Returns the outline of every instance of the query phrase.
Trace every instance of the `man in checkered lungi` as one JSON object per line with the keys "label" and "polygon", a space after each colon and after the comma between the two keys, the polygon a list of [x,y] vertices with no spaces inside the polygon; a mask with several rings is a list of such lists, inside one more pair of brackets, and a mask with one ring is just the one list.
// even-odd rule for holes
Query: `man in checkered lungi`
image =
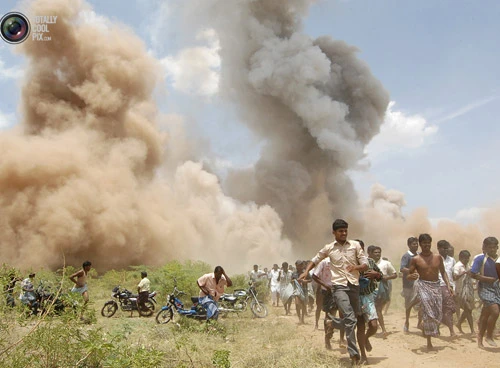
{"label": "man in checkered lungi", "polygon": [[496,347],[497,345],[493,337],[493,333],[500,311],[500,286],[499,282],[500,266],[497,253],[499,247],[497,238],[493,237],[489,237],[483,240],[483,253],[475,257],[471,269],[471,276],[478,281],[478,294],[483,303],[483,306],[479,320],[478,347],[483,348],[483,342],[484,334],[486,333],[485,341],[490,345]]}

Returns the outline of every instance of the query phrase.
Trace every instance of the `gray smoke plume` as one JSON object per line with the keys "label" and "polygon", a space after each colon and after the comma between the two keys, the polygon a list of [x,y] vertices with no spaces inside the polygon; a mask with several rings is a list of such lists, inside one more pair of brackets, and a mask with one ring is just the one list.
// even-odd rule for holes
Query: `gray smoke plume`
{"label": "gray smoke plume", "polygon": [[388,94],[364,62],[356,57],[357,49],[327,36],[313,40],[302,32],[301,22],[313,0],[260,0],[222,1],[213,0],[192,2],[188,12],[193,18],[189,23],[215,28],[220,40],[221,70],[220,93],[238,106],[242,121],[265,142],[260,158],[252,169],[230,171],[225,184],[229,194],[244,201],[252,200],[259,204],[270,204],[277,211],[284,223],[285,234],[293,240],[296,246],[295,251],[305,255],[304,248],[328,237],[331,220],[336,217],[357,217],[357,196],[346,170],[356,168],[366,145],[379,132],[389,100]]}

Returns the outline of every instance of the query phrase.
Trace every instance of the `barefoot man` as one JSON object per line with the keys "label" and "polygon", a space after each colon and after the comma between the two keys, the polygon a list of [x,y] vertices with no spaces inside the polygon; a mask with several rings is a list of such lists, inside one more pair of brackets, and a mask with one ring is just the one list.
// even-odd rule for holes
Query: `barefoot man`
{"label": "barefoot man", "polygon": [[[73,292],[80,293],[84,300],[84,308],[87,304],[89,299],[87,283],[87,275],[91,268],[91,261],[85,261],[82,265],[82,269],[73,274],[68,278],[76,285],[70,290]],[[83,313],[84,309],[82,309],[81,318],[83,318]]]}
{"label": "barefoot man", "polygon": [[409,270],[408,279],[415,280],[415,287],[421,303],[423,326],[423,333],[427,340],[427,347],[429,350],[433,349],[431,338],[439,335],[439,325],[442,319],[442,295],[439,278],[440,273],[451,295],[453,294],[446,271],[445,271],[443,259],[439,254],[434,254],[431,250],[432,237],[428,234],[422,234],[418,237],[421,250],[420,254],[411,259]]}
{"label": "barefoot man", "polygon": [[347,222],[341,219],[336,219],[332,225],[332,231],[335,240],[331,243],[324,246],[309,263],[298,280],[306,279],[310,270],[318,264],[324,259],[329,257],[331,269],[334,299],[342,315],[342,319],[336,318],[333,319],[333,324],[336,329],[344,328],[348,345],[348,351],[351,359],[352,365],[356,365],[360,360],[360,353],[357,347],[355,329],[358,318],[361,314],[360,301],[359,273],[368,270],[368,259],[361,246],[357,241],[347,239],[348,231],[348,226]]}
{"label": "barefoot man", "polygon": [[[490,345],[496,347],[497,345],[494,340],[493,333],[500,311],[500,294],[499,275],[497,271],[498,263],[494,262],[498,259],[498,240],[494,237],[489,237],[483,240],[483,254],[475,257],[471,269],[471,276],[478,281],[478,294],[483,303],[483,306],[479,320],[478,346],[483,349],[483,338],[486,332],[486,342]],[[500,272],[500,267],[498,269]]]}

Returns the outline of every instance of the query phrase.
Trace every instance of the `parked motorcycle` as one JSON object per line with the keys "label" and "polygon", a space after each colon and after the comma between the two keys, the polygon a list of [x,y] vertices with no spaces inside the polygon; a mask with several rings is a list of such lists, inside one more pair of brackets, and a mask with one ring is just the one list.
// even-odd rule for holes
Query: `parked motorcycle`
{"label": "parked motorcycle", "polygon": [[61,295],[57,295],[57,293],[52,292],[51,287],[41,283],[36,290],[35,293],[37,300],[39,310],[43,314],[47,313],[48,310],[52,311],[56,314],[60,315],[64,311],[66,306],[65,303],[61,297]]}
{"label": "parked motorcycle", "polygon": [[[118,300],[121,311],[129,311],[133,314],[133,311],[138,311],[140,316],[148,317],[153,315],[155,307],[156,301],[155,297],[158,293],[155,291],[151,292],[149,295],[148,301],[145,302],[146,309],[138,308],[138,295],[131,292],[126,289],[121,289],[120,285],[112,289],[112,297]],[[101,316],[109,318],[113,316],[118,309],[118,303],[114,300],[108,300],[104,305],[101,311]]]}
{"label": "parked motorcycle", "polygon": [[199,296],[192,296],[190,301],[194,304],[188,309],[185,309],[183,302],[178,298],[186,293],[179,290],[175,284],[172,293],[168,294],[166,303],[156,315],[156,322],[159,324],[165,324],[169,322],[173,319],[174,310],[180,315],[189,318],[200,320],[206,320],[207,316],[206,310],[199,302]]}
{"label": "parked motorcycle", "polygon": [[58,293],[54,293],[49,285],[43,282],[40,282],[37,288],[33,290],[31,298],[21,302],[26,305],[32,315],[51,313],[60,314],[65,310],[66,304]]}
{"label": "parked motorcycle", "polygon": [[222,315],[233,312],[243,312],[247,310],[248,304],[250,304],[250,308],[254,316],[258,318],[265,318],[268,314],[267,306],[263,302],[258,300],[257,293],[254,282],[250,281],[248,290],[240,289],[234,290],[233,294],[223,294],[219,300],[219,313]]}

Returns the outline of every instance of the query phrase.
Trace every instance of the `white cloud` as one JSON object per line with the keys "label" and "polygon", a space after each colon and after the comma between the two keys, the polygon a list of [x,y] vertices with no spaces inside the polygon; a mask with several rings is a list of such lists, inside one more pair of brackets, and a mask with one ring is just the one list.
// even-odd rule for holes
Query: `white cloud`
{"label": "white cloud", "polygon": [[187,48],[180,50],[176,56],[169,56],[162,59],[161,62],[165,69],[167,77],[175,89],[185,93],[205,96],[209,96],[217,93],[219,81],[219,73],[221,61],[219,54],[219,41],[215,31],[210,29],[200,32],[197,36],[197,40],[204,41],[208,46],[202,46]]}
{"label": "white cloud", "polygon": [[17,63],[13,66],[6,66],[6,64],[3,59],[1,54],[4,52],[5,47],[4,45],[0,45],[0,81],[2,80],[17,79],[21,78],[23,76],[24,72],[23,68]]}
{"label": "white cloud", "polygon": [[500,97],[499,96],[493,95],[470,103],[460,108],[453,112],[448,114],[440,119],[436,120],[436,123],[440,123],[454,119],[469,112],[482,106],[492,101],[496,100]]}
{"label": "white cloud", "polygon": [[16,118],[14,113],[3,113],[1,110],[0,113],[0,130],[8,128],[14,125],[15,123]]}
{"label": "white cloud", "polygon": [[396,103],[392,100],[387,108],[385,122],[382,124],[380,133],[374,138],[366,148],[365,151],[370,157],[389,151],[398,151],[404,149],[412,149],[417,148],[423,145],[426,138],[435,134],[439,128],[435,125],[430,125],[424,117],[419,115],[405,115],[404,112],[392,110]]}
{"label": "white cloud", "polygon": [[79,20],[81,23],[91,25],[95,27],[100,29],[101,31],[105,31],[109,30],[111,24],[108,18],[105,17],[96,13],[94,10],[87,9],[82,11],[79,14]]}

